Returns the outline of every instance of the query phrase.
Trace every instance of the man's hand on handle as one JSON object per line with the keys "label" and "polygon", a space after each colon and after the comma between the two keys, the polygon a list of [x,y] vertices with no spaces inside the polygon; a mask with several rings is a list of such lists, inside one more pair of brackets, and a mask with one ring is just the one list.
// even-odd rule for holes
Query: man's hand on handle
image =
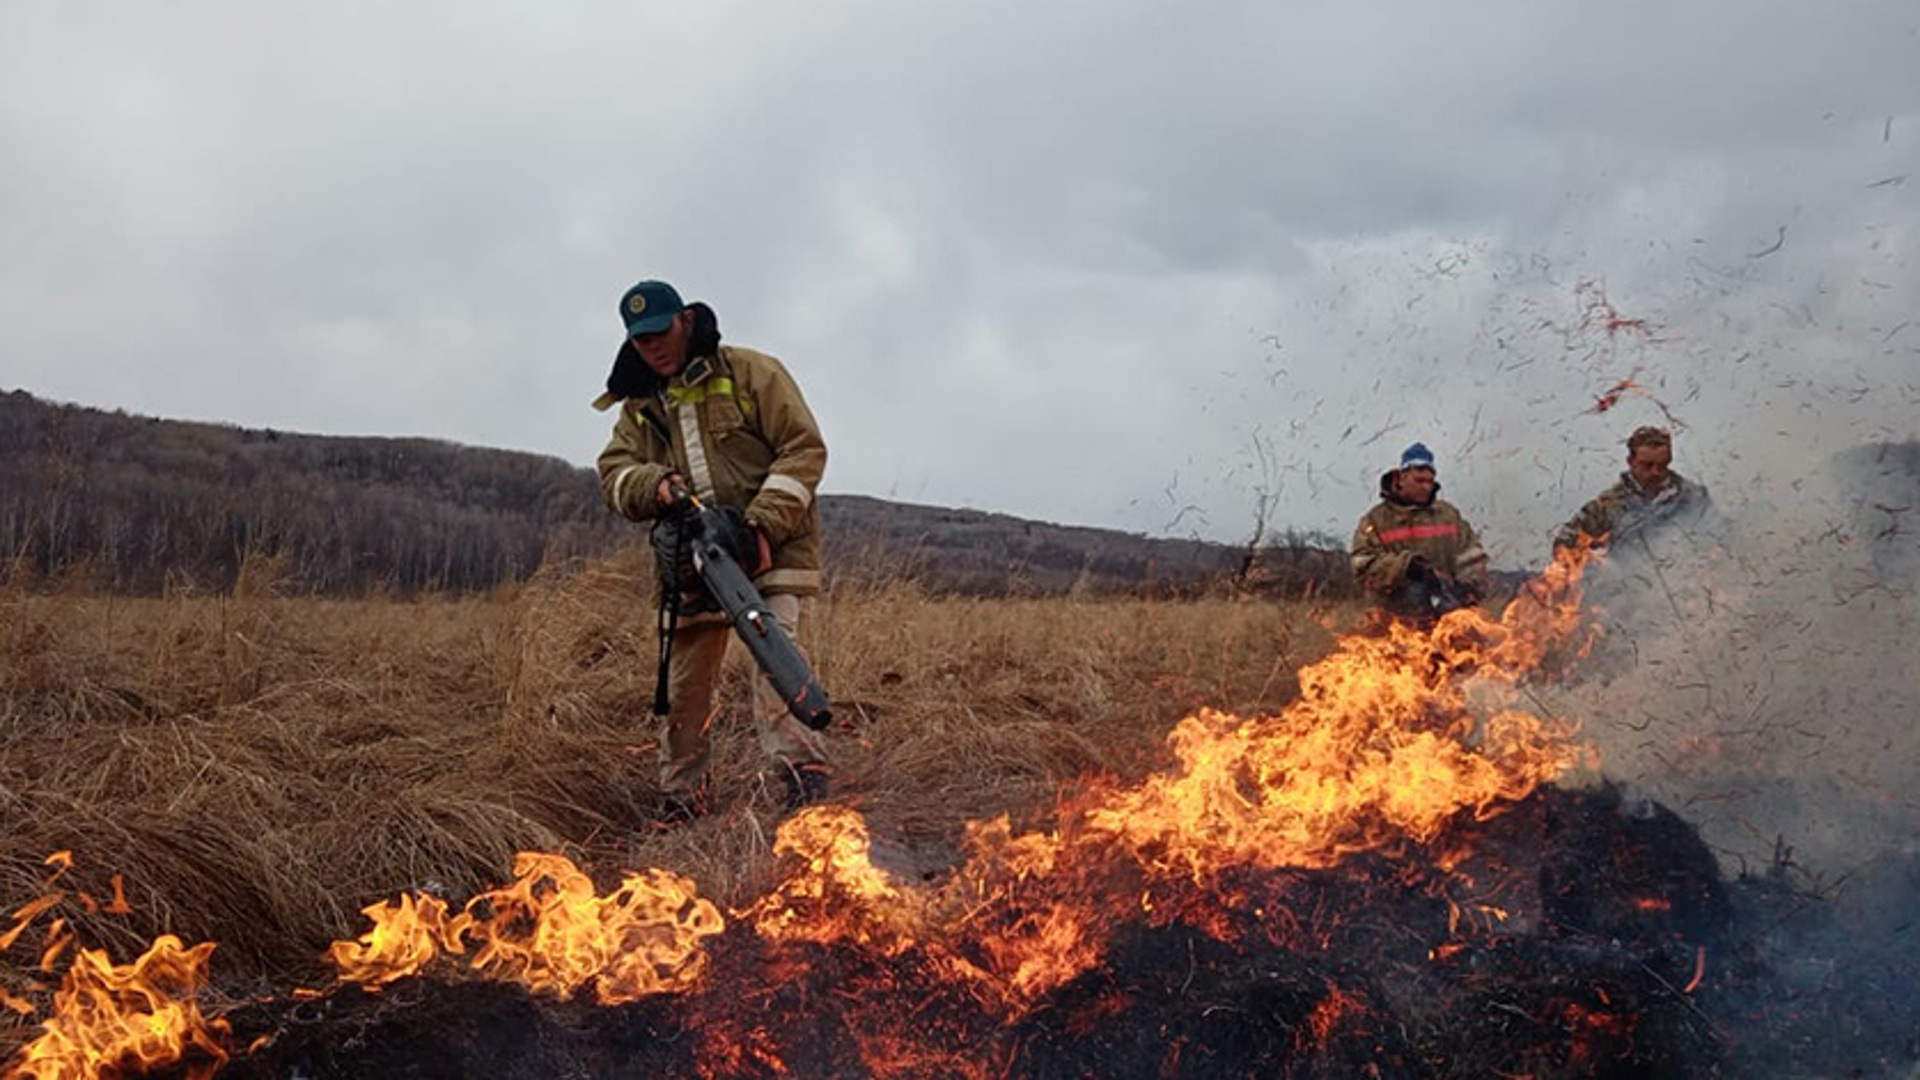
{"label": "man's hand on handle", "polygon": [[[742,549],[735,553],[750,578],[762,575],[772,567],[773,561],[770,540],[756,523],[745,522],[745,532],[752,537],[750,542],[737,545]],[[658,506],[663,509],[672,509],[689,501],[693,496],[679,473],[669,473],[657,486],[655,495]]]}

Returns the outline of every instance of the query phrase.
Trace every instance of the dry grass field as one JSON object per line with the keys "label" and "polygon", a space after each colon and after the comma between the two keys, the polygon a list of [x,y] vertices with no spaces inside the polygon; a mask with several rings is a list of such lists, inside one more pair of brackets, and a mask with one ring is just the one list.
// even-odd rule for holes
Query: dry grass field
{"label": "dry grass field", "polygon": [[[160,931],[216,943],[215,991],[236,994],[321,982],[326,944],[362,931],[361,906],[412,888],[459,898],[508,880],[515,851],[563,851],[609,882],[623,869],[657,865],[687,873],[722,907],[747,901],[767,882],[780,785],[767,775],[743,710],[727,708],[716,727],[715,814],[677,832],[653,831],[655,729],[650,716],[655,636],[644,555],[549,571],[489,597],[349,601],[279,597],[272,564],[251,565],[231,594],[118,599],[84,588],[0,591],[0,902],[11,911],[42,894],[49,852],[74,853],[57,917],[125,960]],[[865,812],[893,869],[913,873],[945,866],[965,819],[1048,812],[1064,782],[1091,775],[1138,776],[1162,759],[1161,738],[1177,719],[1204,704],[1242,713],[1272,711],[1294,695],[1297,667],[1325,652],[1357,612],[1221,598],[1180,601],[930,599],[905,582],[823,597],[809,607],[801,637],[836,702],[837,796]],[[37,932],[0,955],[0,991],[45,1002]],[[27,1035],[26,1021],[0,1009],[0,1059]],[[743,702],[750,670],[736,649],[727,698]],[[120,873],[131,914],[105,911]]]}

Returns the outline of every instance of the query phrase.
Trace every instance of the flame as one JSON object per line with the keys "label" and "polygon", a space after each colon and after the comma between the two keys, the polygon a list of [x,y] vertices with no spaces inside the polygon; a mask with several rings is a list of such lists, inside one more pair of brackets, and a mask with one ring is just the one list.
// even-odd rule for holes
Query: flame
{"label": "flame", "polygon": [[104,913],[119,915],[131,914],[133,910],[127,900],[125,893],[124,875],[116,873],[111,876],[110,881],[113,891],[113,899],[101,909]]}
{"label": "flame", "polygon": [[[1332,654],[1301,672],[1301,697],[1276,716],[1246,718],[1208,709],[1182,720],[1168,738],[1176,765],[1131,787],[1095,789],[1067,808],[1055,830],[1014,835],[1005,818],[968,826],[966,863],[932,891],[901,884],[871,863],[868,830],[856,812],[836,806],[809,810],[783,824],[774,849],[787,860],[786,877],[748,912],[761,938],[775,944],[842,945],[893,957],[914,948],[953,973],[984,985],[1012,1013],[1100,963],[1111,930],[1130,913],[1111,896],[1128,863],[1146,884],[1137,908],[1156,924],[1183,918],[1208,928],[1209,912],[1154,891],[1155,878],[1209,884],[1216,905],[1232,902],[1219,888],[1221,876],[1234,869],[1326,869],[1355,853],[1434,843],[1460,813],[1487,818],[1575,765],[1591,762],[1574,726],[1521,710],[1522,682],[1555,655],[1577,655],[1589,645],[1578,613],[1585,548],[1558,552],[1555,563],[1493,620],[1471,610],[1454,612],[1427,629],[1397,623],[1380,635],[1345,635]],[[1482,904],[1468,915],[1492,926],[1508,913]],[[1274,912],[1275,927],[1295,925],[1290,913]]]}
{"label": "flame", "polygon": [[464,952],[463,936],[473,920],[463,912],[450,918],[446,902],[426,894],[402,894],[396,903],[379,902],[361,909],[376,925],[355,941],[335,941],[329,949],[327,958],[335,965],[342,980],[378,988],[421,971],[442,952],[458,954]]}
{"label": "flame", "polygon": [[[222,1043],[229,1030],[224,1020],[206,1018],[196,1000],[206,981],[206,965],[214,945],[208,942],[188,949],[174,935],[163,935],[132,963],[116,966],[104,950],[79,948],[70,960],[39,1036],[24,1046],[4,1075],[9,1079],[77,1080],[178,1065],[177,1074],[192,1078],[211,1076],[229,1056]],[[43,860],[53,871],[40,882],[44,893],[13,911],[13,925],[0,936],[0,952],[11,948],[41,916],[56,911],[70,896],[89,914],[129,914],[122,875],[112,875],[113,900],[104,906],[84,891],[71,892],[54,886],[74,867],[73,853],[62,849]],[[75,928],[65,916],[55,915],[46,924],[36,969],[50,973],[76,943]],[[24,1018],[38,1011],[32,1002],[0,989],[0,1006]]]}
{"label": "flame", "polygon": [[477,970],[566,998],[590,985],[600,1003],[627,1003],[652,994],[684,990],[697,983],[706,959],[700,939],[721,933],[726,925],[714,904],[699,897],[691,880],[664,870],[651,869],[626,876],[621,885],[606,897],[597,896],[591,880],[563,856],[524,852],[516,858],[516,884],[478,897],[468,907],[491,906],[495,916],[473,928],[483,942],[471,965]]}
{"label": "flame", "polygon": [[[1572,725],[1528,711],[1525,681],[1555,659],[1579,655],[1592,643],[1578,613],[1585,547],[1565,552],[1495,618],[1462,609],[1425,628],[1395,623],[1379,633],[1343,635],[1330,655],[1300,672],[1301,695],[1275,715],[1246,717],[1205,709],[1180,721],[1168,738],[1172,766],[1131,786],[1093,785],[1064,804],[1052,828],[1016,833],[1006,817],[966,827],[963,863],[937,885],[904,884],[876,865],[866,820],[847,806],[811,807],[782,823],[773,848],[782,868],[774,888],[739,914],[769,949],[772,972],[800,970],[822,948],[888,961],[918,982],[875,982],[958,992],[1008,1023],[1103,962],[1122,925],[1183,923],[1218,940],[1257,933],[1309,947],[1327,938],[1327,913],[1315,910],[1309,889],[1296,905],[1277,871],[1325,870],[1356,854],[1431,845],[1436,866],[1465,857],[1442,846],[1450,823],[1493,815],[1589,757]],[[559,854],[520,853],[513,883],[454,907],[417,892],[364,908],[373,928],[328,950],[341,981],[377,989],[426,970],[443,956],[468,954],[471,973],[566,998],[587,992],[606,1005],[696,988],[707,969],[706,939],[724,932],[727,923],[687,878],[657,868],[630,874],[604,897],[580,868]],[[203,1019],[192,1001],[210,945],[184,950],[169,936],[119,978],[101,954],[81,950],[21,1077],[81,1076],[119,1062],[223,1061],[224,1023]],[[953,1072],[918,1032],[849,1022],[875,1075]],[[1331,985],[1304,1028],[1322,1043],[1369,1008],[1361,998]],[[790,1064],[774,1037],[727,1026],[736,1060],[783,1072]],[[1450,929],[1507,919],[1498,906],[1450,904]],[[20,908],[6,944],[53,904]],[[64,949],[65,928],[49,935],[48,964]],[[1267,893],[1248,887],[1245,871],[1264,871]]]}
{"label": "flame", "polygon": [[205,984],[207,960],[215,946],[209,942],[186,949],[174,935],[163,935],[138,959],[127,965],[114,965],[103,950],[81,949],[75,956],[54,999],[52,1016],[42,1024],[42,1034],[25,1047],[8,1080],[80,1080],[114,1074],[138,1073],[180,1064],[180,1074],[195,1080],[212,1076],[229,1057],[221,1042],[231,1033],[225,1021],[204,1016],[195,999]]}
{"label": "flame", "polygon": [[522,853],[515,858],[515,883],[475,897],[459,913],[451,913],[445,902],[424,894],[403,895],[396,903],[378,903],[363,910],[375,926],[354,942],[336,942],[328,953],[343,980],[377,988],[420,971],[443,953],[462,954],[469,943],[478,944],[469,967],[489,977],[568,998],[588,988],[605,1005],[630,1002],[646,996],[688,989],[697,983],[706,963],[701,939],[722,933],[726,923],[712,903],[699,897],[691,880],[654,868],[629,875],[607,896],[598,895],[590,878],[568,859],[558,854]]}
{"label": "flame", "polygon": [[[52,853],[43,860],[43,865],[55,868],[41,883],[43,894],[13,912],[14,925],[4,933],[0,933],[0,951],[7,951],[40,915],[58,906],[66,897],[66,892],[52,886],[71,869],[73,862],[72,851],[63,849]],[[48,934],[48,948],[52,949],[63,942],[64,920],[56,920]],[[115,874],[116,898],[124,905],[119,876]]]}
{"label": "flame", "polygon": [[[1396,622],[1384,636],[1345,636],[1334,653],[1300,672],[1301,695],[1277,716],[1244,719],[1207,709],[1180,722],[1169,739],[1178,767],[1112,796],[1086,813],[1086,825],[1157,868],[1202,878],[1229,867],[1327,867],[1356,852],[1434,841],[1450,818],[1464,809],[1485,815],[1498,804],[1517,800],[1585,758],[1570,727],[1518,710],[1516,684],[1579,631],[1577,586],[1583,553],[1562,552],[1547,576],[1537,580],[1495,622],[1470,609],[1453,612],[1428,631]],[[1504,698],[1500,710],[1480,720],[1468,706],[1469,681]]]}
{"label": "flame", "polygon": [[23,905],[14,912],[15,925],[5,933],[0,935],[0,952],[9,949],[28,928],[39,915],[57,906],[64,897],[63,893],[57,891],[37,898]]}
{"label": "flame", "polygon": [[771,942],[850,943],[871,948],[884,955],[896,955],[914,943],[920,932],[924,900],[897,885],[870,861],[870,837],[863,818],[853,810],[838,806],[823,806],[806,809],[783,824],[777,834],[774,853],[790,860],[793,869],[776,888],[747,912],[760,936]]}

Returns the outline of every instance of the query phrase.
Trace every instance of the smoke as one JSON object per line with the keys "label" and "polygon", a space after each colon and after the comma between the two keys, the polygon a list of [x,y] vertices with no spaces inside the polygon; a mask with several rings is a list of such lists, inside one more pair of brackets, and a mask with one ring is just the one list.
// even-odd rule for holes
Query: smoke
{"label": "smoke", "polygon": [[1583,719],[1603,758],[1603,772],[1676,809],[1699,828],[1729,873],[1788,864],[1812,880],[1833,881],[1909,857],[1920,820],[1920,797],[1910,782],[1920,771],[1920,666],[1912,640],[1920,575],[1903,507],[1920,507],[1920,443],[1868,445],[1833,456],[1767,493],[1718,512],[1698,527],[1669,529],[1595,567],[1589,597],[1605,632],[1593,655],[1548,695],[1556,712]]}

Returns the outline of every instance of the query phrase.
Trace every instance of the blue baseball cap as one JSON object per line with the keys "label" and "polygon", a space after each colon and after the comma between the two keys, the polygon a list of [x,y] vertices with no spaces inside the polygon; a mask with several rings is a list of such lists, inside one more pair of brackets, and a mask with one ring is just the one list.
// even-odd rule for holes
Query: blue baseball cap
{"label": "blue baseball cap", "polygon": [[1416,442],[1407,447],[1402,453],[1399,466],[1404,469],[1422,467],[1433,470],[1435,460],[1433,454],[1424,443]]}
{"label": "blue baseball cap", "polygon": [[663,281],[649,279],[637,283],[624,294],[620,303],[620,313],[629,337],[659,333],[667,329],[673,320],[686,306],[674,287]]}

